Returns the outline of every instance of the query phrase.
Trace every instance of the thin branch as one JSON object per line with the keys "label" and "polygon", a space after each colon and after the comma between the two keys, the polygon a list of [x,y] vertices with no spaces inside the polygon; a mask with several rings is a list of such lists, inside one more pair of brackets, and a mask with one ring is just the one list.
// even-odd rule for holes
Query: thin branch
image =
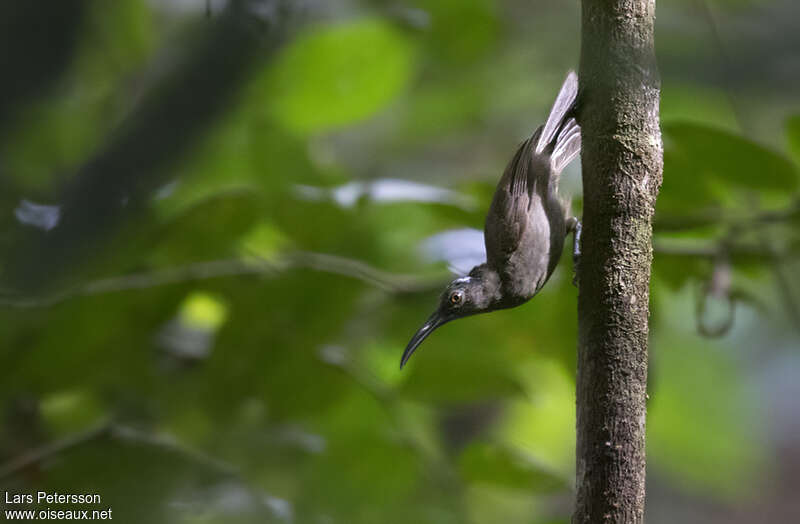
{"label": "thin branch", "polygon": [[146,433],[127,426],[104,422],[85,431],[71,435],[31,451],[13,459],[0,467],[0,480],[10,477],[32,466],[40,464],[67,451],[95,441],[107,438],[112,440],[133,442],[159,448],[168,452],[179,455],[188,460],[223,476],[238,476],[238,469],[230,464],[196,450],[186,447],[175,440],[162,435],[155,435]]}
{"label": "thin branch", "polygon": [[373,373],[357,363],[348,353],[341,355],[330,356],[320,355],[323,361],[336,369],[356,386],[374,399],[384,412],[397,432],[401,435],[401,442],[425,459],[435,464],[436,466],[426,471],[426,477],[436,482],[442,481],[447,485],[455,485],[456,475],[450,463],[444,460],[438,453],[434,453],[409,430],[407,422],[398,408],[399,399],[396,389],[388,386]]}
{"label": "thin branch", "polygon": [[349,277],[367,283],[387,292],[400,294],[424,292],[438,287],[445,280],[443,276],[423,277],[385,272],[360,261],[334,255],[309,252],[289,253],[275,260],[259,258],[215,260],[127,275],[105,278],[88,282],[77,287],[50,295],[37,297],[25,296],[16,297],[7,295],[0,298],[0,307],[27,308],[49,307],[73,298],[140,289],[233,276],[273,276],[292,269],[307,269]]}
{"label": "thin branch", "polygon": [[0,466],[0,481],[7,478],[34,465],[40,464],[50,458],[70,449],[99,439],[109,435],[111,428],[111,424],[105,423],[80,433],[69,436],[19,456]]}
{"label": "thin branch", "polygon": [[662,239],[654,241],[654,253],[663,255],[699,258],[715,258],[722,252],[732,256],[740,255],[743,256],[748,256],[770,260],[773,254],[765,250],[762,246],[746,244],[734,245],[722,242],[698,242],[666,241]]}
{"label": "thin branch", "polygon": [[[0,295],[0,308],[44,308],[53,306],[73,298],[157,287],[188,282],[239,276],[253,276],[272,277],[293,269],[305,269],[339,275],[359,280],[388,293],[399,294],[421,293],[437,289],[446,279],[446,275],[421,276],[386,272],[361,261],[330,254],[300,251],[286,254],[272,260],[254,256],[207,261],[90,281],[76,287],[45,296],[14,296],[10,291]],[[715,258],[722,249],[731,254],[757,257],[769,261],[787,256],[767,249],[763,245],[722,245],[711,242],[701,243],[675,242],[661,239],[654,243],[654,253],[663,255],[702,258]]]}
{"label": "thin branch", "polygon": [[166,435],[152,434],[131,427],[109,422],[105,422],[83,432],[68,436],[52,443],[33,450],[0,466],[0,481],[5,479],[71,450],[104,439],[120,442],[128,442],[151,447],[175,455],[222,477],[233,480],[247,490],[267,517],[275,517],[275,509],[270,505],[267,494],[260,489],[251,485],[236,466],[188,446]]}
{"label": "thin branch", "polygon": [[221,476],[234,477],[245,483],[240,476],[239,468],[229,463],[186,445],[167,435],[147,433],[128,426],[114,424],[109,427],[109,435],[112,440],[124,441],[147,445],[178,456],[190,462],[198,465]]}
{"label": "thin branch", "polygon": [[383,271],[360,261],[339,256],[320,253],[306,252],[298,252],[287,256],[286,261],[290,266],[337,274],[357,279],[391,293],[417,293],[437,289],[446,278],[445,274],[427,277],[423,277],[405,274],[396,274]]}
{"label": "thin branch", "polygon": [[[795,326],[800,330],[800,308],[792,291],[791,278],[786,273],[784,266],[785,255],[777,252],[769,231],[763,231],[759,236],[761,250],[768,258],[771,263],[777,287],[787,313]],[[751,217],[739,219],[736,223],[731,223],[731,229],[781,222],[795,221],[800,219],[800,198],[796,198],[792,205],[784,210],[761,212]],[[698,0],[697,2],[706,19],[709,26],[720,56],[725,64],[729,68],[733,65],[733,61],[727,52],[721,37],[717,22],[707,0]],[[730,88],[725,83],[725,91],[730,101],[735,116],[743,132],[747,129],[742,112],[738,106],[736,98]],[[731,312],[731,323],[733,314]]]}
{"label": "thin branch", "polygon": [[711,210],[687,216],[657,216],[654,223],[654,230],[658,232],[677,232],[719,225],[732,227],[747,228],[787,222],[800,219],[800,200],[796,200],[785,209],[758,212],[750,215],[734,214],[727,214],[719,210]]}

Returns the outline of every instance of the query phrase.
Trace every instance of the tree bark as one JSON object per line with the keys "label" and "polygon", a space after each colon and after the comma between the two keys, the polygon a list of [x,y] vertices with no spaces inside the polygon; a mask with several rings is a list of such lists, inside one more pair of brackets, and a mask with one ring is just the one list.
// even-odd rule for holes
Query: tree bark
{"label": "tree bark", "polygon": [[645,431],[650,267],[652,259],[652,220],[656,198],[662,179],[662,149],[659,122],[659,81],[655,64],[653,40],[655,0],[583,0],[579,119],[582,129],[582,156],[584,196],[582,253],[579,270],[579,335],[577,385],[577,498],[573,523],[642,523],[645,495]]}

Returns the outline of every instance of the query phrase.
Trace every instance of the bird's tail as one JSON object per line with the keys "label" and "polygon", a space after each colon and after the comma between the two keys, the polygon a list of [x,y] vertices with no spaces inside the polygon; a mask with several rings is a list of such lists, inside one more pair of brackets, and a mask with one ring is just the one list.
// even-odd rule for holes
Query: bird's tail
{"label": "bird's tail", "polygon": [[570,115],[574,108],[578,93],[578,78],[574,71],[570,71],[561,88],[545,124],[541,129],[536,140],[535,153],[539,154],[549,152],[553,171],[557,174],[561,172],[572,159],[580,152],[581,140],[580,128],[575,119]]}

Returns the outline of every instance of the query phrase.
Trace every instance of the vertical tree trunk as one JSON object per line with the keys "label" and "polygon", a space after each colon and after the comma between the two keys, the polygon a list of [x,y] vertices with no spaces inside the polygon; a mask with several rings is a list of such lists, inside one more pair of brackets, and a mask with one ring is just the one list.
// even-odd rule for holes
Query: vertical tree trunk
{"label": "vertical tree trunk", "polygon": [[579,115],[583,135],[582,156],[584,197],[582,255],[579,271],[579,334],[577,391],[577,499],[573,523],[639,523],[643,522],[645,491],[645,430],[650,266],[652,258],[651,237],[655,201],[662,179],[662,150],[659,123],[659,84],[653,49],[655,0],[582,0],[581,93]]}

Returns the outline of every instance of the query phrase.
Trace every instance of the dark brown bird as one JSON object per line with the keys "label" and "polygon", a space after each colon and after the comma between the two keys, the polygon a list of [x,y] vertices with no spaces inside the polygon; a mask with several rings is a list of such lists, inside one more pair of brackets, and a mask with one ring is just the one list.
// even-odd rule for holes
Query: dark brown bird
{"label": "dark brown bird", "polygon": [[521,144],[499,182],[486,218],[484,233],[487,261],[473,268],[468,275],[452,281],[443,292],[437,309],[411,339],[404,352],[401,361],[401,369],[422,341],[439,326],[455,319],[495,310],[515,307],[528,301],[542,288],[553,272],[561,256],[566,235],[574,230],[575,236],[574,256],[578,256],[580,224],[574,217],[567,218],[568,207],[558,196],[559,174],[580,151],[580,128],[572,115],[578,92],[578,78],[570,71],[557,97],[545,124],[537,129],[530,138]]}

